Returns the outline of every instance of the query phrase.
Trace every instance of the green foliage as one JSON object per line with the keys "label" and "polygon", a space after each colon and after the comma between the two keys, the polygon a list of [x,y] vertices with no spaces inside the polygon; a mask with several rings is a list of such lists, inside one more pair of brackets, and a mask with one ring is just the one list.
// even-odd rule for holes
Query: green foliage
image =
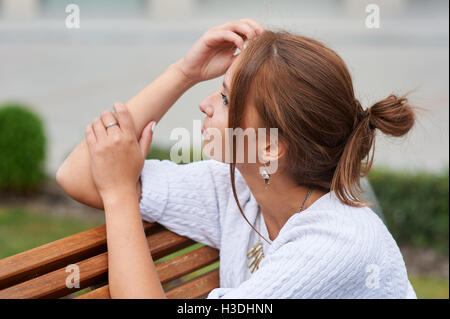
{"label": "green foliage", "polygon": [[26,191],[34,189],[42,182],[45,177],[45,162],[46,138],[44,133],[43,124],[39,117],[26,107],[16,104],[7,104],[0,107],[0,189],[18,191]]}
{"label": "green foliage", "polygon": [[[166,160],[170,160],[170,149],[155,145],[151,145],[149,152],[147,156],[147,159],[155,159]],[[193,162],[194,156],[192,147],[190,150],[190,160],[187,162]],[[187,164],[182,161],[178,164]],[[179,154],[181,157],[181,151],[180,149]]]}
{"label": "green foliage", "polygon": [[151,159],[168,160],[170,159],[170,150],[166,148],[151,144],[148,155],[147,154],[147,159]]}
{"label": "green foliage", "polygon": [[414,174],[405,172],[389,171],[385,169],[374,169],[369,173],[368,178],[378,199],[390,231],[399,244],[410,244],[416,247],[430,247],[436,249],[440,254],[448,255],[449,227],[449,172],[447,168],[442,174],[433,174],[422,172]]}

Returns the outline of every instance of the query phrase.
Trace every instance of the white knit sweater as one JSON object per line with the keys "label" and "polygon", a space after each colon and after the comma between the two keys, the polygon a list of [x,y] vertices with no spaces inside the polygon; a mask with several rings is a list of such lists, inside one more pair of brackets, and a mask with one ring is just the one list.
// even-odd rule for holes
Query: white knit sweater
{"label": "white knit sweater", "polygon": [[[264,255],[258,269],[252,274],[247,267],[248,259],[246,253],[259,237],[242,217],[233,196],[230,179],[229,164],[211,160],[202,161],[179,165],[167,160],[146,160],[141,176],[142,182],[142,196],[140,207],[143,220],[157,222],[174,232],[220,250],[220,287],[212,290],[206,298],[253,298],[257,299],[272,298],[417,298],[408,278],[407,272],[401,253],[395,241],[379,217],[369,208],[355,208],[341,203],[333,191],[323,195],[304,211],[291,216],[272,243],[268,244],[262,239]],[[247,219],[255,225],[258,205],[240,172],[236,168],[236,188],[239,200]],[[266,224],[263,217],[260,221],[262,235],[269,240]]]}

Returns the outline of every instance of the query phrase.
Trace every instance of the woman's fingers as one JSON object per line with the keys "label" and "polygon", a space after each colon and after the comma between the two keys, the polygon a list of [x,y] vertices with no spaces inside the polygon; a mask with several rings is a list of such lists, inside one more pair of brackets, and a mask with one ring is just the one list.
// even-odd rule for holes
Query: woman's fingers
{"label": "woman's fingers", "polygon": [[231,21],[224,24],[216,28],[218,29],[229,30],[244,35],[247,39],[252,40],[256,36],[260,34],[265,31],[264,27],[259,23],[252,19],[246,18],[247,19],[242,19],[235,21]]}
{"label": "woman's fingers", "polygon": [[264,32],[265,30],[265,28],[258,22],[252,19],[248,18],[244,19],[241,19],[241,21],[244,21],[251,25],[253,27],[257,34],[258,35]]}
{"label": "woman's fingers", "polygon": [[218,30],[209,34],[208,38],[207,39],[210,45],[213,46],[221,43],[226,41],[227,42],[231,42],[235,44],[240,50],[243,50],[244,40],[243,38],[236,33],[233,32],[228,30]]}
{"label": "woman's fingers", "polygon": [[87,144],[90,146],[94,145],[96,143],[96,139],[95,134],[94,132],[91,124],[90,124],[86,126],[85,132],[85,136]]}
{"label": "woman's fingers", "polygon": [[135,129],[133,120],[127,108],[124,104],[120,102],[115,102],[113,108],[114,106],[115,114],[116,118],[123,132],[126,134],[135,136]]}
{"label": "woman's fingers", "polygon": [[107,110],[106,110],[101,113],[101,119],[106,129],[106,132],[108,136],[110,133],[114,133],[120,130],[119,126],[117,125],[111,126],[107,128],[106,127],[109,124],[117,122],[118,124],[118,122],[116,118],[111,111]]}
{"label": "woman's fingers", "polygon": [[208,44],[212,46],[217,45],[224,41],[231,42],[242,51],[244,48],[245,39],[252,40],[260,34],[265,31],[264,27],[260,23],[248,18],[235,21],[231,21],[217,27],[212,28],[207,34],[209,37],[206,39],[210,42]]}
{"label": "woman's fingers", "polygon": [[227,30],[230,31],[244,35],[247,39],[251,40],[252,39],[257,35],[257,31],[253,28],[253,26],[244,21],[233,21],[227,23],[223,25],[221,29]]}
{"label": "woman's fingers", "polygon": [[151,121],[151,122],[147,124],[147,126],[143,129],[139,143],[141,151],[144,157],[145,158],[146,158],[149,151],[150,145],[152,140],[154,127],[155,127],[156,123],[155,121]]}
{"label": "woman's fingers", "polygon": [[93,130],[95,134],[97,142],[100,142],[105,139],[107,135],[105,127],[103,124],[103,123],[100,118],[96,117],[92,122]]}

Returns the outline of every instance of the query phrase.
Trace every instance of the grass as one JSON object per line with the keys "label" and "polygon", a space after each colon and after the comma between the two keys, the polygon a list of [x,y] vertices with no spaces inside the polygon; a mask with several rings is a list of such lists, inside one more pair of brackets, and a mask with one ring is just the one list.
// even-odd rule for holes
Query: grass
{"label": "grass", "polygon": [[449,278],[443,278],[427,276],[411,276],[410,281],[415,290],[416,294],[419,299],[449,299]]}
{"label": "grass", "polygon": [[99,223],[90,222],[83,220],[65,216],[54,216],[47,214],[36,212],[31,212],[22,208],[18,207],[14,208],[0,209],[0,258],[4,258],[30,249],[65,237],[88,229],[97,226]]}

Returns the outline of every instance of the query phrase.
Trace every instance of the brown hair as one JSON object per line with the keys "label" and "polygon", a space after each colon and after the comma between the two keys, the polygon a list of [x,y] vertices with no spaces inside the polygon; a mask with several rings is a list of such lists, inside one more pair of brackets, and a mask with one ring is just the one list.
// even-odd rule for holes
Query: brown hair
{"label": "brown hair", "polygon": [[[359,201],[355,193],[355,187],[361,192],[360,177],[366,176],[372,166],[373,155],[369,158],[368,154],[374,144],[375,132],[374,125],[385,134],[398,137],[406,134],[415,123],[416,116],[406,97],[392,94],[368,108],[364,120],[362,106],[355,97],[351,77],[343,60],[333,51],[317,40],[285,31],[278,32],[266,30],[248,45],[241,55],[232,80],[229,98],[229,128],[241,127],[245,106],[250,99],[256,109],[262,128],[278,128],[278,138],[287,145],[286,168],[289,174],[299,185],[310,186],[326,191],[334,190],[340,201],[350,206],[363,207],[372,203]],[[230,164],[231,182],[234,196],[243,217],[247,220],[238,201],[235,184],[235,169],[236,143],[233,143],[233,160]],[[367,162],[361,162],[367,157]]]}

